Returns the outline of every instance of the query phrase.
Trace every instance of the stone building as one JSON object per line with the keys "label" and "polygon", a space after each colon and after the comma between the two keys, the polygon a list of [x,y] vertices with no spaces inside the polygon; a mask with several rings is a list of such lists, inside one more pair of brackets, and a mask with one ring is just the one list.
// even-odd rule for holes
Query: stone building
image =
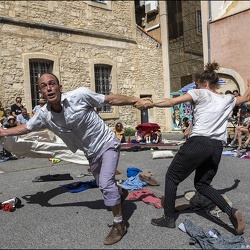
{"label": "stone building", "polygon": [[[135,6],[133,1],[100,1],[0,1],[0,29],[1,33],[0,40],[1,45],[0,56],[0,98],[5,109],[15,102],[15,96],[21,96],[29,113],[36,104],[40,97],[37,82],[38,77],[44,72],[49,71],[57,75],[63,87],[63,91],[68,91],[83,86],[104,94],[115,93],[138,97],[149,96],[153,98],[162,98],[166,94],[163,73],[162,51],[161,42],[136,25],[135,18]],[[166,114],[164,109],[152,109],[142,112],[130,106],[118,107],[106,106],[98,111],[106,123],[112,127],[119,120],[127,127],[134,127],[143,121],[156,122],[160,125],[163,131],[167,129]]]}

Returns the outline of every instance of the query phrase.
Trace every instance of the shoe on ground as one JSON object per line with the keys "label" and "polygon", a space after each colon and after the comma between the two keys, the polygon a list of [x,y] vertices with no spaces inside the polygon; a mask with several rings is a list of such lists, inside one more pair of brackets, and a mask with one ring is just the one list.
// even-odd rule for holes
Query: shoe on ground
{"label": "shoe on ground", "polygon": [[105,239],[104,242],[105,245],[111,245],[116,243],[120,241],[125,234],[126,234],[127,230],[125,221],[123,221],[119,223],[115,223],[115,222],[111,225],[108,226],[111,227],[112,227],[111,230]]}
{"label": "shoe on ground", "polygon": [[234,208],[231,208],[231,213],[229,217],[230,220],[235,229],[236,233],[239,235],[243,233],[245,229],[245,223],[242,215],[240,211]]}
{"label": "shoe on ground", "polygon": [[228,147],[235,147],[235,143],[233,142],[232,142],[228,144]]}
{"label": "shoe on ground", "polygon": [[121,202],[121,206],[127,197],[129,193],[128,190],[127,190],[123,188],[122,189]]}
{"label": "shoe on ground", "polygon": [[156,219],[152,219],[151,222],[152,225],[157,226],[171,228],[175,228],[176,226],[175,221],[174,219],[166,220],[166,218],[164,214],[161,218]]}
{"label": "shoe on ground", "polygon": [[153,177],[146,174],[142,172],[143,173],[139,173],[139,176],[138,174],[140,180],[144,182],[145,182],[151,186],[158,186],[161,184],[153,178]]}
{"label": "shoe on ground", "polygon": [[248,146],[248,144],[244,143],[242,146],[243,149],[246,149]]}

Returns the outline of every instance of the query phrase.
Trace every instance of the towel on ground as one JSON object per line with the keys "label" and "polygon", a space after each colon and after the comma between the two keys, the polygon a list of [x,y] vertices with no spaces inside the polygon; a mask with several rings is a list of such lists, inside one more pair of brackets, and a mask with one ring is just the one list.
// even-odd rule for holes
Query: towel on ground
{"label": "towel on ground", "polygon": [[122,188],[129,190],[139,190],[143,188],[143,187],[148,185],[147,182],[141,181],[139,177],[139,174],[135,175],[137,176],[132,176],[126,179],[121,185]]}
{"label": "towel on ground", "polygon": [[141,200],[147,204],[150,204],[156,207],[157,208],[162,208],[161,201],[161,199],[155,196],[153,192],[154,191],[149,190],[145,188],[141,189],[143,190],[136,191],[131,193],[129,193],[128,198],[130,200],[136,200],[140,199]]}
{"label": "towel on ground", "polygon": [[96,181],[94,180],[88,180],[90,181],[80,182],[76,182],[68,184],[63,184],[58,186],[65,188],[71,193],[75,193],[87,190],[88,189],[97,187]]}

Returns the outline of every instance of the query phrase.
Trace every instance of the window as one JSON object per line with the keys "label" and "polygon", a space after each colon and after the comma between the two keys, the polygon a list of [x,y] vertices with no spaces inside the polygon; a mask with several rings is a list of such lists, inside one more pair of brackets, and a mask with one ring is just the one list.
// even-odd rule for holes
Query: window
{"label": "window", "polygon": [[198,33],[202,33],[202,23],[201,10],[197,10],[196,13],[196,19],[197,31]]}
{"label": "window", "polygon": [[30,77],[31,93],[31,98],[32,106],[33,108],[36,104],[37,106],[38,101],[41,97],[39,93],[38,82],[37,84],[38,79],[43,73],[47,72],[51,73],[53,69],[53,61],[47,60],[40,60],[33,59],[29,60]]}
{"label": "window", "polygon": [[[94,66],[95,84],[95,92],[102,94],[107,95],[111,94],[111,87],[112,89],[111,80],[111,74],[112,66],[104,64],[95,64]],[[97,109],[98,112],[103,113],[112,113],[112,108],[110,105],[106,104],[100,108]]]}
{"label": "window", "polygon": [[86,3],[91,6],[99,8],[108,10],[112,10],[112,1],[110,0],[85,0]]}
{"label": "window", "polygon": [[91,0],[92,2],[103,3],[105,4],[106,2],[106,0]]}
{"label": "window", "polygon": [[169,30],[169,40],[171,40],[181,37],[179,36],[183,36],[183,27],[182,8],[182,1],[167,1],[168,16]]}

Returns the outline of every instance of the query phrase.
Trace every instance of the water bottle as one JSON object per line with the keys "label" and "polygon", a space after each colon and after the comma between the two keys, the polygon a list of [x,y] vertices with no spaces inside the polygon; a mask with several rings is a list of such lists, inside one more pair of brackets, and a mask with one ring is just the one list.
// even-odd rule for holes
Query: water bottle
{"label": "water bottle", "polygon": [[130,135],[128,138],[128,144],[132,143],[131,142]]}

